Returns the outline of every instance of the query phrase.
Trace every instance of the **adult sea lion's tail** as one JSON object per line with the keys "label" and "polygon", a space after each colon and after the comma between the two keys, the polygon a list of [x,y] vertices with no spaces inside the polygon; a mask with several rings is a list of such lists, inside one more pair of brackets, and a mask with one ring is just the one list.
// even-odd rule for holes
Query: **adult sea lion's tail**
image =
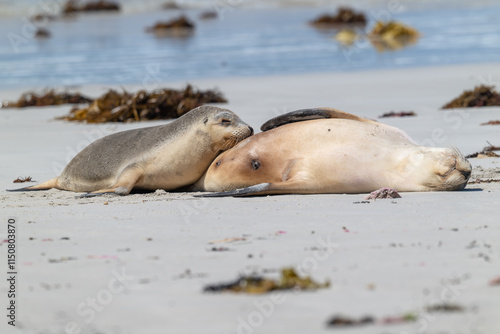
{"label": "adult sea lion's tail", "polygon": [[46,190],[54,188],[58,188],[58,184],[57,183],[58,179],[57,177],[50,180],[37,185],[16,189],[7,189],[8,192],[20,192],[35,191]]}

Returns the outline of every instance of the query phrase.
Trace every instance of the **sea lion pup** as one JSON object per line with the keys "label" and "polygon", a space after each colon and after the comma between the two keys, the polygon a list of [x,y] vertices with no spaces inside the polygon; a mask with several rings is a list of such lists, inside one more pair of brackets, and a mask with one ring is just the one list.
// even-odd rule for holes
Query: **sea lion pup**
{"label": "sea lion pup", "polygon": [[176,120],[165,125],[129,130],[113,134],[95,141],[75,156],[65,168],[60,176],[35,186],[14,190],[20,191],[44,190],[53,188],[78,192],[91,192],[91,195],[109,193],[121,195],[129,194],[133,188],[152,190],[160,189],[171,190],[192,184],[200,178],[214,159],[223,151],[232,147],[242,140],[253,134],[253,129],[245,123],[235,114],[229,110],[211,106],[201,106],[190,111]]}
{"label": "sea lion pup", "polygon": [[437,148],[419,146],[407,135],[397,128],[331,108],[317,108],[300,110],[279,116],[265,123],[261,128],[262,132],[246,139],[214,160],[202,178],[195,184],[194,189],[200,191],[209,191],[218,193],[200,195],[207,197],[247,195],[333,193],[368,193],[384,187],[395,188],[399,191],[441,191],[460,190],[464,188],[470,176],[472,166],[457,149]]}

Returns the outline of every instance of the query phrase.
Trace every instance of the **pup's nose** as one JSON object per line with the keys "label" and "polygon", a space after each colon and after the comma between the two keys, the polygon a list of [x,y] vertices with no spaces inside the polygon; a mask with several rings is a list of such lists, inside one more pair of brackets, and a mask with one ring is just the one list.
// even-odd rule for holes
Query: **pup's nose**
{"label": "pup's nose", "polygon": [[249,134],[252,135],[254,134],[254,131],[252,127],[250,126],[248,126],[249,129],[251,133]]}

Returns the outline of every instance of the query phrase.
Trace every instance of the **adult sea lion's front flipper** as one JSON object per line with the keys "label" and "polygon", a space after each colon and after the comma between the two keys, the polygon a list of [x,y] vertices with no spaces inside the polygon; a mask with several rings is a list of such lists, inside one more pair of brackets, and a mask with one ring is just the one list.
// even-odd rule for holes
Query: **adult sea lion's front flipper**
{"label": "adult sea lion's front flipper", "polygon": [[319,119],[327,119],[332,118],[345,119],[349,119],[358,121],[363,122],[375,122],[375,121],[362,117],[345,112],[337,109],[324,107],[325,108],[318,108],[302,109],[294,111],[275,117],[264,123],[261,127],[261,131],[267,131],[280,126],[291,123]]}
{"label": "adult sea lion's front flipper", "polygon": [[273,183],[263,183],[243,188],[241,188],[229,191],[202,194],[193,196],[198,197],[224,197],[233,196],[237,197],[248,196],[252,196],[284,194],[310,194],[315,193],[315,190],[310,188],[305,180],[296,180],[290,179],[290,180],[281,182]]}
{"label": "adult sea lion's front flipper", "polygon": [[236,196],[257,195],[261,195],[262,192],[268,190],[271,184],[269,183],[262,183],[252,186],[223,192],[207,193],[194,195],[194,197],[223,197]]}

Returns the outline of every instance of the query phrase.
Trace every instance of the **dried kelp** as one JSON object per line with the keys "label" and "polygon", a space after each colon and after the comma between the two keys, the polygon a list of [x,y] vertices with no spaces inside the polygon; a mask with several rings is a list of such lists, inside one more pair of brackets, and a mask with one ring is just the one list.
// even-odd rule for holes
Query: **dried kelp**
{"label": "dried kelp", "polygon": [[71,14],[81,12],[109,11],[120,11],[120,5],[114,2],[102,0],[88,2],[82,5],[79,5],[77,0],[69,0],[64,4],[62,12],[64,14]]}
{"label": "dried kelp", "polygon": [[488,142],[486,142],[490,145],[486,147],[483,149],[486,151],[496,151],[500,150],[500,146],[495,146]]}
{"label": "dried kelp", "polygon": [[474,157],[477,158],[483,158],[496,157],[500,157],[500,155],[494,152],[480,152]]}
{"label": "dried kelp", "polygon": [[403,323],[414,322],[418,320],[418,316],[414,313],[406,313],[406,314],[395,316],[384,317],[378,320],[371,316],[365,316],[358,319],[340,315],[336,315],[331,318],[327,323],[327,327],[346,327],[359,326],[373,324],[378,323],[382,325],[403,324]]}
{"label": "dried kelp", "polygon": [[199,17],[201,20],[205,20],[214,19],[218,18],[218,13],[216,11],[212,11],[208,10],[209,11],[205,11],[200,14]]}
{"label": "dried kelp", "polygon": [[261,294],[279,290],[314,290],[329,287],[329,283],[328,281],[322,284],[315,282],[308,276],[302,278],[297,274],[293,268],[285,268],[281,270],[281,278],[278,280],[274,280],[257,276],[242,276],[232,282],[228,283],[209,285],[204,288],[204,292],[230,292],[256,294]]}
{"label": "dried kelp", "polygon": [[399,112],[394,112],[392,111],[388,113],[384,113],[383,115],[379,116],[379,118],[396,117],[403,117],[414,116],[418,115],[416,113],[412,111],[406,112],[405,111]]}
{"label": "dried kelp", "polygon": [[49,90],[45,92],[38,94],[34,92],[29,92],[23,93],[17,102],[6,102],[2,103],[1,108],[19,108],[37,106],[47,106],[67,104],[79,104],[88,103],[92,101],[92,99],[83,95],[79,93],[70,93],[68,92],[56,93],[55,90]]}
{"label": "dried kelp", "polygon": [[495,106],[500,106],[500,93],[496,92],[493,86],[480,85],[475,87],[474,90],[468,90],[464,91],[461,95],[448,103],[442,107],[442,109],[455,108],[468,108],[472,107]]}
{"label": "dried kelp", "polygon": [[179,10],[184,9],[175,1],[168,1],[162,5],[162,9],[167,10]]}
{"label": "dried kelp", "polygon": [[35,33],[34,37],[37,38],[49,38],[51,35],[50,31],[47,31],[49,30],[43,28],[39,28]]}
{"label": "dried kelp", "polygon": [[110,90],[106,93],[91,103],[89,107],[81,109],[72,109],[69,115],[62,117],[62,119],[70,121],[84,121],[88,123],[121,122],[166,119],[170,119],[179,117],[190,110],[207,103],[223,103],[227,101],[220,92],[213,90],[202,91],[196,90],[189,84],[185,89],[181,90],[167,89],[161,89],[149,92],[142,90],[135,93],[131,93],[124,91],[120,93],[114,90]]}
{"label": "dried kelp", "polygon": [[348,28],[344,29],[342,29],[334,36],[335,40],[339,42],[342,46],[347,47],[353,46],[356,42],[362,39],[363,35],[359,33],[356,29]]}
{"label": "dried kelp", "polygon": [[366,316],[359,319],[355,319],[348,317],[336,315],[331,318],[327,323],[328,328],[329,327],[347,327],[365,325],[376,323],[374,318],[370,316]]}
{"label": "dried kelp", "polygon": [[379,52],[386,51],[397,50],[411,45],[417,42],[417,41],[420,36],[419,32],[415,29],[398,22],[393,21],[387,22],[377,21],[369,35],[370,41]]}
{"label": "dried kelp", "polygon": [[380,189],[372,192],[364,198],[364,200],[368,200],[387,199],[391,199],[402,198],[400,194],[398,193],[396,189],[390,188],[382,188]]}
{"label": "dried kelp", "polygon": [[361,12],[357,12],[353,9],[348,7],[339,7],[335,15],[323,14],[309,23],[318,28],[342,28],[348,26],[357,26],[364,27],[367,22],[365,15]]}
{"label": "dried kelp", "polygon": [[384,325],[400,324],[410,322],[414,322],[418,320],[418,315],[410,312],[411,313],[407,313],[400,316],[394,316],[396,317],[391,316],[382,318],[379,322],[380,323]]}
{"label": "dried kelp", "polygon": [[426,307],[426,311],[431,313],[434,312],[462,312],[464,311],[464,307],[458,304],[448,303],[444,302],[446,303],[432,305]]}
{"label": "dried kelp", "polygon": [[500,150],[500,147],[496,146],[494,146],[490,143],[488,141],[489,146],[484,147],[482,151],[473,153],[469,155],[466,156],[466,158],[470,158],[485,157],[500,157],[500,155],[497,154],[493,151],[497,151]]}
{"label": "dried kelp", "polygon": [[32,22],[45,22],[54,21],[56,18],[56,16],[45,13],[39,13],[41,14],[37,14],[31,17],[30,20]]}
{"label": "dried kelp", "polygon": [[473,184],[488,183],[496,183],[500,182],[500,179],[475,179],[477,180],[472,180],[468,181],[469,184]]}
{"label": "dried kelp", "polygon": [[168,37],[186,37],[190,36],[194,32],[195,26],[186,16],[182,15],[179,18],[164,22],[159,22],[152,26],[146,29],[146,32],[151,33],[155,33],[156,36],[161,37],[167,36]]}
{"label": "dried kelp", "polygon": [[32,182],[36,182],[34,181],[33,181],[31,176],[27,176],[29,177],[23,177],[25,178],[19,177],[15,180],[14,179],[13,183],[17,183]]}
{"label": "dried kelp", "polygon": [[491,120],[491,121],[484,123],[480,124],[481,126],[488,125],[500,125],[500,120]]}

